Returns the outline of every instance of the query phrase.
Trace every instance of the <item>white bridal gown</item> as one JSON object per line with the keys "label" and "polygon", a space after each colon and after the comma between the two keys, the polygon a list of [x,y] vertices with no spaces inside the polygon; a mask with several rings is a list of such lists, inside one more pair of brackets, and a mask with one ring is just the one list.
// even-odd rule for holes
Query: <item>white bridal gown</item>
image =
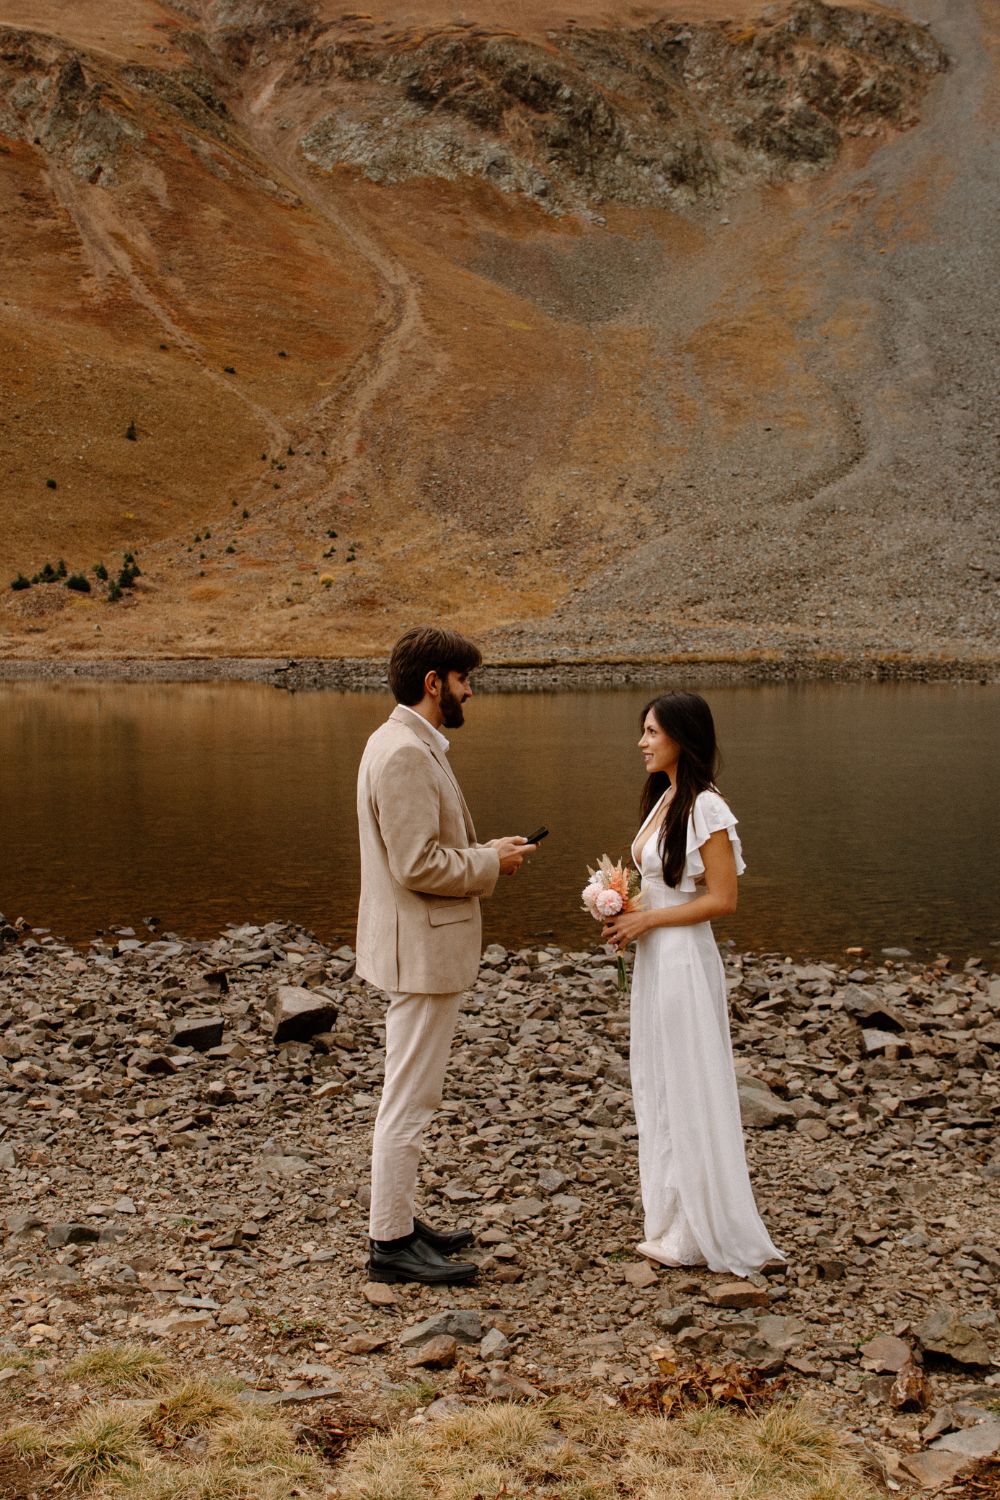
{"label": "white bridal gown", "polygon": [[[631,1074],[639,1143],[639,1165],[646,1239],[640,1250],[665,1264],[707,1264],[710,1269],[744,1276],[769,1260],[781,1260],[757,1211],[747,1171],[730,1036],[724,968],[709,921],[696,924],[655,928],[637,940],[631,997]],[[740,875],[745,869],[734,815],[718,792],[700,792],[688,823],[687,858],[679,887],[667,886],[654,832],[647,840],[638,859],[646,908],[682,905],[697,897],[696,880],[705,873],[700,849],[714,831],[727,829]],[[632,851],[657,811],[659,802],[639,831]]]}

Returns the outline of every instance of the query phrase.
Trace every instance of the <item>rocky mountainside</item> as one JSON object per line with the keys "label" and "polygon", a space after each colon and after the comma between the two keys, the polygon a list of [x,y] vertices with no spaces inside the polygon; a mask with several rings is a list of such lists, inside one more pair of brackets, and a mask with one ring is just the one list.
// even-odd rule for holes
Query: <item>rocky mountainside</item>
{"label": "rocky mountainside", "polygon": [[669,0],[611,18],[599,8],[498,4],[471,21],[433,1],[376,15],[274,0],[84,5],[12,0],[0,33],[0,180],[5,524],[0,541],[0,655],[361,655],[380,652],[403,622],[434,615],[462,622],[502,658],[699,654],[780,658],[941,653],[989,663],[994,654],[1000,553],[995,524],[995,297],[986,248],[997,177],[987,106],[996,97],[995,51],[975,0],[934,1],[914,16],[860,3]]}

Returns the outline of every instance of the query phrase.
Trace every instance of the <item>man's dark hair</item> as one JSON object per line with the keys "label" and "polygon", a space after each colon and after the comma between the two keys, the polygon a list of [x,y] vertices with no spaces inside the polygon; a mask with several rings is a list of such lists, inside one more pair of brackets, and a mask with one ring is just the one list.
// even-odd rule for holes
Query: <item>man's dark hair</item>
{"label": "man's dark hair", "polygon": [[396,641],[390,658],[388,672],[390,688],[398,703],[412,707],[424,697],[426,674],[434,671],[444,680],[451,671],[466,673],[478,668],[482,661],[481,653],[475,644],[457,632],[433,626],[411,628]]}

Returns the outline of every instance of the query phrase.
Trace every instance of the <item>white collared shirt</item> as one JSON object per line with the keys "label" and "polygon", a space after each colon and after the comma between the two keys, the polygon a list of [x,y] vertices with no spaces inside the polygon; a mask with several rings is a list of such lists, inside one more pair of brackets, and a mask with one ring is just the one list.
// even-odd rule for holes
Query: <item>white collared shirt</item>
{"label": "white collared shirt", "polygon": [[443,751],[447,753],[450,748],[450,742],[434,725],[411,707],[407,705],[399,704],[398,707],[411,714],[429,729]]}

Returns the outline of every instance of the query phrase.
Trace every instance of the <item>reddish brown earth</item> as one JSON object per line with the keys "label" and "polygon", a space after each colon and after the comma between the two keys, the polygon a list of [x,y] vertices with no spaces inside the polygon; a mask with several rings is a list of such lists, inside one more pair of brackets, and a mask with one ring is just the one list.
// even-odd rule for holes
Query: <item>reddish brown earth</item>
{"label": "reddish brown earth", "polygon": [[[0,532],[0,658],[378,655],[404,623],[433,616],[465,626],[502,659],[664,654],[907,654],[995,662],[1000,543],[996,531],[996,297],[989,234],[996,203],[996,17],[972,0],[906,7],[699,0],[630,7],[524,2],[477,7],[474,26],[444,0],[365,15],[325,3],[85,4],[8,0],[0,29],[0,436],[5,524]],[[53,583],[12,591],[6,581],[61,560],[93,584],[89,595]],[[143,568],[136,588],[112,605],[90,569],[100,560],[114,573],[130,550]]]}

